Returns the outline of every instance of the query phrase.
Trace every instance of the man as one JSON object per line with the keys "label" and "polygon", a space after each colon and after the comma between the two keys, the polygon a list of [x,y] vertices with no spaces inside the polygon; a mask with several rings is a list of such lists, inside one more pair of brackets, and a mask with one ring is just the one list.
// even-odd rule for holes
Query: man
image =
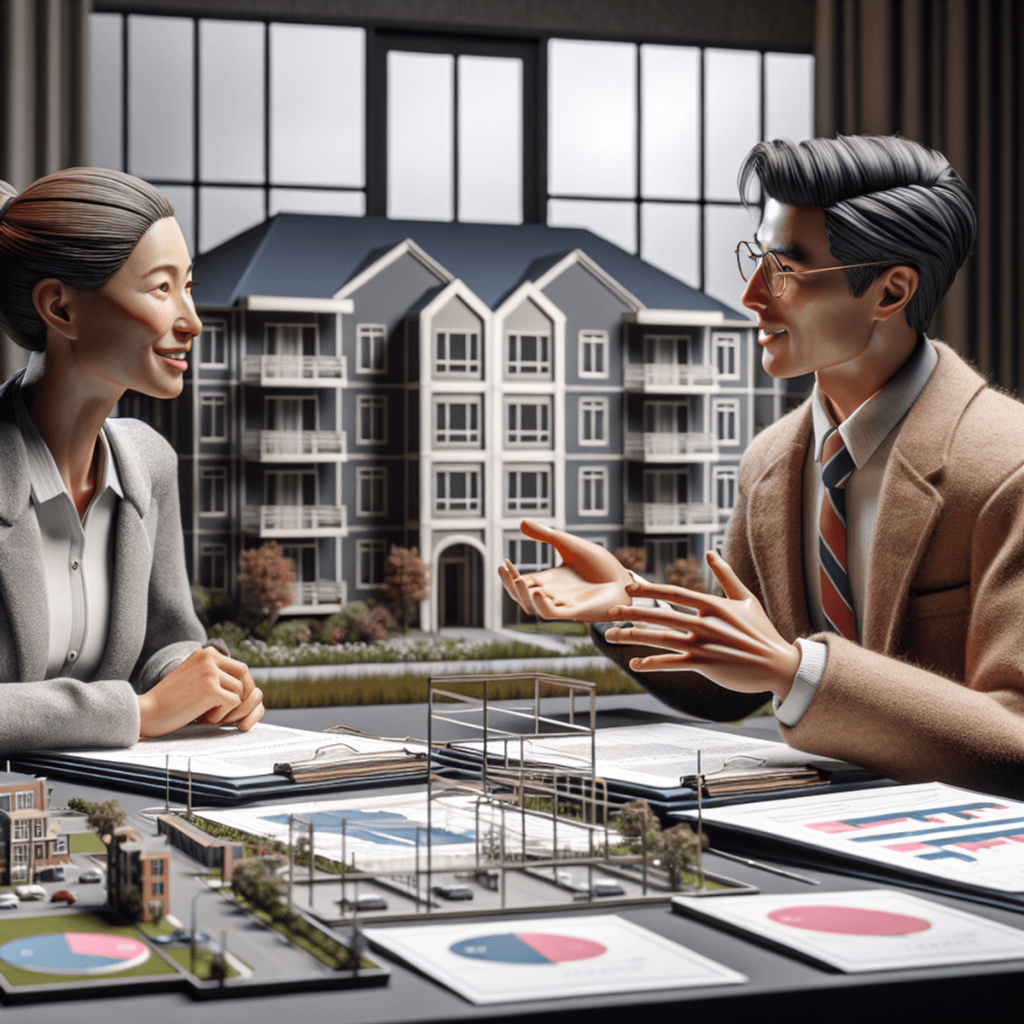
{"label": "man", "polygon": [[[816,385],[810,401],[756,437],[741,463],[738,500],[721,557],[708,556],[726,597],[706,597],[631,580],[583,542],[543,530],[568,565],[523,578],[507,567],[502,581],[524,608],[543,615],[647,624],[609,629],[601,648],[612,655],[615,642],[651,645],[671,651],[629,661],[635,672],[663,671],[652,691],[680,709],[712,718],[737,717],[770,692],[785,741],[801,749],[854,762],[904,781],[938,780],[1024,798],[1024,406],[993,390],[949,348],[924,338],[924,328],[970,250],[976,226],[972,197],[943,156],[907,140],[879,136],[761,143],[749,154],[739,175],[742,195],[757,178],[768,200],[755,242],[737,247],[748,283],[742,302],[757,314],[763,365],[776,378],[815,372]],[[698,614],[630,605],[635,598],[655,598],[693,606]],[[691,668],[725,689],[715,692]]]}

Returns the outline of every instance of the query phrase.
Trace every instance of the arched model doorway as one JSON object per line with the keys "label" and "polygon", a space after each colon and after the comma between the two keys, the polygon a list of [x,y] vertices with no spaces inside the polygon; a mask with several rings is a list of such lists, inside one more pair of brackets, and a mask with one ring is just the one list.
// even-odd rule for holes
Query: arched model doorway
{"label": "arched model doorway", "polygon": [[483,560],[479,551],[467,544],[456,544],[446,548],[437,560],[438,584],[438,627],[466,626],[479,627],[483,625]]}

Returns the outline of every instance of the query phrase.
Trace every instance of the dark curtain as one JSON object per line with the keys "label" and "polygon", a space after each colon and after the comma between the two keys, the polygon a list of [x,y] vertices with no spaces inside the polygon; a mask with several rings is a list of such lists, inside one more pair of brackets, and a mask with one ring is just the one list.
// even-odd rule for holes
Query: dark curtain
{"label": "dark curtain", "polygon": [[929,333],[950,343],[998,385],[1024,395],[1024,361],[1021,357],[1022,294],[1024,290],[1024,204],[1020,195],[1024,184],[1024,91],[1018,63],[1024,55],[1024,5],[1017,0],[818,0],[816,16],[816,134],[898,133],[944,152],[978,198],[979,233],[975,248],[933,320]]}
{"label": "dark curtain", "polygon": [[[20,191],[40,176],[67,167],[89,164],[88,85],[88,18],[91,0],[0,0],[0,177]],[[0,333],[0,382],[25,363],[28,355]]]}

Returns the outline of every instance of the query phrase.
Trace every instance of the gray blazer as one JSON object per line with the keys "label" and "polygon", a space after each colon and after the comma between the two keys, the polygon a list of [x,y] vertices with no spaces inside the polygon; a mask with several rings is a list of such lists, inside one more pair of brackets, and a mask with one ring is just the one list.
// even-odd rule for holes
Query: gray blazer
{"label": "gray blazer", "polygon": [[37,520],[30,506],[30,485],[26,450],[15,417],[12,386],[20,372],[0,387],[0,685],[0,725],[0,757],[21,749],[129,746],[140,738],[137,694],[147,691],[207,640],[205,632],[195,614],[185,567],[177,482],[177,457],[169,443],[153,429],[137,420],[111,419],[105,424],[125,495],[117,510],[112,603],[106,650],[94,681],[85,682],[63,677],[44,681],[48,647],[48,608],[42,569],[42,542]]}

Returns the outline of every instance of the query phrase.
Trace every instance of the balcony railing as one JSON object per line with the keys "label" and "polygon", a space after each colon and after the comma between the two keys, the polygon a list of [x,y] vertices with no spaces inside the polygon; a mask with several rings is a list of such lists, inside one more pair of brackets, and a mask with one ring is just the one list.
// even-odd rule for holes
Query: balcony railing
{"label": "balcony railing", "polygon": [[640,364],[627,364],[625,368],[625,384],[626,388],[660,391],[683,388],[704,388],[717,389],[719,385],[719,377],[717,368],[710,365],[647,363]]}
{"label": "balcony railing", "polygon": [[245,431],[243,435],[243,454],[268,461],[300,461],[304,459],[318,459],[332,460],[345,457],[347,452],[345,431],[308,431],[260,430],[256,431]]}
{"label": "balcony railing", "polygon": [[242,380],[249,383],[255,382],[267,386],[304,383],[308,386],[324,385],[330,386],[346,382],[346,358],[341,356],[259,355],[246,355],[242,361]]}
{"label": "balcony railing", "polygon": [[646,532],[653,532],[691,528],[713,528],[716,524],[715,507],[710,503],[689,503],[627,502],[625,509],[626,528]]}
{"label": "balcony railing", "polygon": [[328,534],[333,535],[347,532],[347,508],[342,505],[261,505],[243,507],[242,524],[245,531],[256,532],[262,537],[283,537],[307,535],[315,536]]}
{"label": "balcony railing", "polygon": [[317,581],[315,582],[299,582],[293,583],[294,604],[281,610],[283,614],[288,614],[290,609],[322,607],[325,611],[339,608],[347,602],[347,585],[345,581]]}
{"label": "balcony railing", "polygon": [[704,458],[716,457],[718,453],[718,440],[715,434],[704,432],[631,432],[626,434],[624,450],[626,457],[631,459],[664,460],[683,459],[687,457]]}

